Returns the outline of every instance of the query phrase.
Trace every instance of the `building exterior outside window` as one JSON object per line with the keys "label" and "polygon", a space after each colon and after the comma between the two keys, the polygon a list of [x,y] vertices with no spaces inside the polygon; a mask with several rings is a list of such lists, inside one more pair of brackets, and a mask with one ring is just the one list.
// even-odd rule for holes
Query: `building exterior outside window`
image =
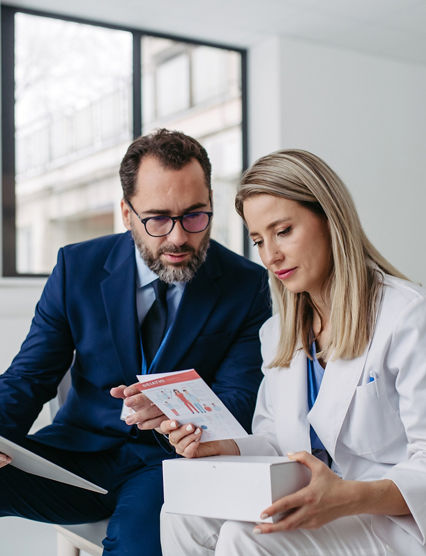
{"label": "building exterior outside window", "polygon": [[61,245],[123,230],[119,208],[121,193],[118,172],[120,161],[133,136],[162,127],[181,130],[197,138],[208,150],[213,165],[214,215],[213,236],[237,252],[243,251],[243,228],[233,208],[233,200],[242,167],[242,133],[241,52],[142,34],[140,45],[141,72],[140,77],[142,129],[133,129],[134,91],[132,57],[134,38],[131,32],[18,12],[15,16],[15,178],[16,268],[18,274],[48,274],[54,265],[57,250]]}

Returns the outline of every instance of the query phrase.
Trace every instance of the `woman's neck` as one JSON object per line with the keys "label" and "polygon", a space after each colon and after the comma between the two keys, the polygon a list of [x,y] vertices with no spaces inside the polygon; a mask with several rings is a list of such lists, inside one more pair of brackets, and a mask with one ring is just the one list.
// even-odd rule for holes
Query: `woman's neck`
{"label": "woman's neck", "polygon": [[329,345],[330,335],[330,317],[331,309],[328,303],[322,298],[320,299],[312,299],[314,307],[313,312],[313,320],[312,324],[314,336],[317,346],[317,351],[321,351]]}

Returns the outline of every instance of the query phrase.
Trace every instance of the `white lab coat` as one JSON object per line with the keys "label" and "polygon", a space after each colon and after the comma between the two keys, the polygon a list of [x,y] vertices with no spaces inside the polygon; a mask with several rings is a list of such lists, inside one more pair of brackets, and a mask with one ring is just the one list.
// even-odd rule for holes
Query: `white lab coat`
{"label": "white lab coat", "polygon": [[329,360],[317,399],[312,409],[308,411],[306,354],[301,350],[297,351],[289,368],[266,368],[275,355],[279,334],[279,320],[276,314],[264,324],[260,332],[265,376],[259,391],[253,424],[253,435],[237,441],[242,454],[281,454],[303,450],[310,451],[309,424],[313,426],[344,479],[369,480],[388,478],[396,483],[413,515],[399,517],[373,516],[373,531],[399,554],[425,555],[426,521],[426,291],[412,283],[386,275],[374,333],[370,344],[360,357],[350,360]]}

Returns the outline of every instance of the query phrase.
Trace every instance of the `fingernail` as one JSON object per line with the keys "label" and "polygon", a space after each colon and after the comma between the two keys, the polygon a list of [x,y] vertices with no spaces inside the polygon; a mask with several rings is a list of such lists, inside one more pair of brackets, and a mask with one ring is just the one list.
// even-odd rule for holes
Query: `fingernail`
{"label": "fingernail", "polygon": [[196,429],[194,434],[199,435],[201,433],[201,429],[199,428]]}
{"label": "fingernail", "polygon": [[173,420],[170,424],[171,429],[172,428],[176,428],[177,427],[177,423],[174,421]]}
{"label": "fingernail", "polygon": [[260,519],[266,519],[270,516],[266,513],[263,513],[260,515]]}
{"label": "fingernail", "polygon": [[192,425],[187,425],[186,430],[186,431],[191,432],[193,431],[193,429]]}
{"label": "fingernail", "polygon": [[259,527],[255,527],[252,532],[254,533],[252,534],[261,534],[262,532],[260,528]]}
{"label": "fingernail", "polygon": [[0,455],[0,461],[8,461],[9,457],[8,459],[8,456],[1,454]]}
{"label": "fingernail", "polygon": [[287,452],[287,456],[291,456],[295,455],[295,452]]}

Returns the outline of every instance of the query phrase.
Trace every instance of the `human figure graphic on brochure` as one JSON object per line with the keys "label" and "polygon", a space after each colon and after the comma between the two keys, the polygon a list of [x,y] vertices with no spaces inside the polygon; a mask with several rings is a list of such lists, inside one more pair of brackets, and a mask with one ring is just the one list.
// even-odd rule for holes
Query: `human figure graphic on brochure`
{"label": "human figure graphic on brochure", "polygon": [[175,395],[191,412],[192,413],[200,413],[200,411],[186,398],[184,394],[177,389],[174,389],[173,391]]}
{"label": "human figure graphic on brochure", "polygon": [[171,406],[170,402],[166,400],[163,400],[163,404],[168,408],[169,408],[172,413],[176,416],[179,416],[179,412],[175,408]]}
{"label": "human figure graphic on brochure", "polygon": [[206,411],[198,398],[187,390],[188,389],[183,389],[183,392],[185,396],[195,408],[199,410],[199,412],[204,413],[206,413]]}

